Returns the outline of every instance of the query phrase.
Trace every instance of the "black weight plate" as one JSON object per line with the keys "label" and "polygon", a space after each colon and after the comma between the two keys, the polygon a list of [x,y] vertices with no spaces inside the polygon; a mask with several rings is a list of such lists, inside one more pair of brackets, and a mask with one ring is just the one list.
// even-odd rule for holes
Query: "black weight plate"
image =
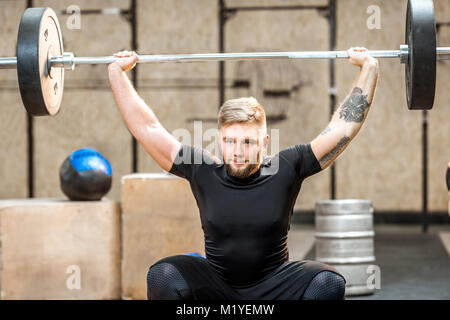
{"label": "black weight plate", "polygon": [[55,115],[59,110],[63,94],[64,78],[64,68],[48,68],[48,59],[49,57],[63,54],[63,44],[61,32],[58,20],[54,11],[50,8],[28,8],[24,13],[21,20],[19,28],[17,46],[17,70],[19,87],[23,103],[26,109],[31,116]]}
{"label": "black weight plate", "polygon": [[431,109],[434,103],[436,80],[436,27],[433,0],[409,0],[407,9],[406,30],[406,42],[409,48],[409,56],[405,67],[406,89],[408,108],[414,110],[422,110]]}

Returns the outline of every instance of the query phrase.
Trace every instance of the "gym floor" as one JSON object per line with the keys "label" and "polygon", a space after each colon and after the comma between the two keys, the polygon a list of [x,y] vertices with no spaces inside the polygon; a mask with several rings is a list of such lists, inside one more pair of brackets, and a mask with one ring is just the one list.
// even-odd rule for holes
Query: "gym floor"
{"label": "gym floor", "polygon": [[[445,300],[450,299],[450,224],[430,225],[427,233],[422,232],[421,225],[375,224],[374,229],[375,233],[374,244],[376,260],[374,264],[379,265],[381,272],[381,288],[376,290],[374,294],[362,296],[345,297],[349,300]],[[296,223],[291,225],[289,236],[289,248],[291,260],[314,259],[315,255],[314,240],[315,229],[313,225]]]}

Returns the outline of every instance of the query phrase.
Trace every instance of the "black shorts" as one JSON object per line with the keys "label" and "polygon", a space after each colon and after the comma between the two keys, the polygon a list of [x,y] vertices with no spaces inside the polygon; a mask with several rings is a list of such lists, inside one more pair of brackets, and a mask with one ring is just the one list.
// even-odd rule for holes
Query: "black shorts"
{"label": "black shorts", "polygon": [[153,266],[159,263],[170,263],[179,271],[185,280],[189,287],[188,292],[181,292],[180,294],[188,298],[199,300],[300,300],[309,284],[316,275],[322,271],[330,271],[340,275],[340,274],[335,268],[320,262],[308,260],[288,262],[281,265],[269,274],[253,285],[246,287],[234,287],[226,283],[217,273],[205,258],[185,255],[177,255],[162,259],[157,262]]}

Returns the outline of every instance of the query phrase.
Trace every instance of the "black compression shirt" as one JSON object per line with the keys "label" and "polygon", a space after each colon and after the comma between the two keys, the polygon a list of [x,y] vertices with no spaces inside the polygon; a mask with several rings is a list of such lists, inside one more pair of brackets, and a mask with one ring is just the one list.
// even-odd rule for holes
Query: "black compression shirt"
{"label": "black compression shirt", "polygon": [[247,178],[241,179],[228,175],[224,165],[205,150],[186,145],[181,146],[170,172],[189,181],[200,212],[201,222],[205,240],[205,251],[208,262],[226,282],[235,287],[244,287],[256,283],[276,268],[288,260],[287,237],[293,208],[303,180],[307,177],[321,170],[320,166],[309,145],[296,145],[283,150],[274,156],[265,158],[258,171]]}

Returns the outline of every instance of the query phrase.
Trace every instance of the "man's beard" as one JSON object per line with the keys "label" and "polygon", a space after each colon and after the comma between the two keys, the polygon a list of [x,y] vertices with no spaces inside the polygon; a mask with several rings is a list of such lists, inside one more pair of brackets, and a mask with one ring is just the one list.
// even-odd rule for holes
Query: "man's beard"
{"label": "man's beard", "polygon": [[[230,165],[231,164],[225,163],[225,167],[229,175],[238,178],[243,179],[249,177],[254,170],[259,167],[260,163],[260,161],[256,162],[258,163],[249,163],[244,166],[245,167],[236,168],[238,169],[234,168]],[[260,153],[258,153],[257,159],[260,160]]]}

